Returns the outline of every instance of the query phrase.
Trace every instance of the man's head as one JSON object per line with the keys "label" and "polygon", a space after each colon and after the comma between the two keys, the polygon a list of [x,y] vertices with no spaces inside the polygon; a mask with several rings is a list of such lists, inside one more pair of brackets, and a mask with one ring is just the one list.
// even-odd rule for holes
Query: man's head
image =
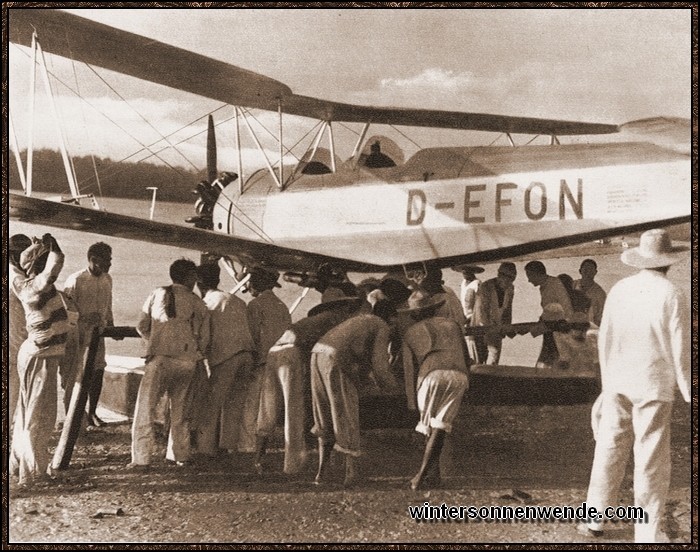
{"label": "man's head", "polygon": [[273,289],[275,287],[282,287],[278,282],[279,276],[279,272],[269,269],[261,268],[257,268],[252,270],[250,279],[248,285],[248,291],[255,297],[264,291]]}
{"label": "man's head", "polygon": [[25,249],[20,255],[20,267],[30,278],[39,274],[45,269],[49,254],[53,248],[57,251],[58,245],[54,237],[47,233],[43,235],[41,239],[37,238],[33,238],[30,246]]}
{"label": "man's head", "polygon": [[525,270],[528,281],[534,286],[539,286],[543,284],[546,280],[547,276],[547,272],[545,267],[543,263],[539,261],[530,261],[524,266]]}
{"label": "man's head", "polygon": [[511,262],[503,262],[499,267],[497,274],[497,281],[499,285],[502,289],[512,285],[515,280],[517,276],[517,269],[515,264]]}
{"label": "man's head", "polygon": [[192,290],[198,278],[196,265],[192,260],[182,258],[184,259],[179,259],[172,263],[169,270],[170,277],[173,283],[182,285]]}
{"label": "man's head", "polygon": [[420,285],[425,291],[431,294],[441,293],[445,291],[443,287],[442,270],[436,267],[429,267],[427,270],[426,275]]}
{"label": "man's head", "polygon": [[218,263],[206,262],[197,267],[197,274],[198,278],[197,283],[199,289],[202,294],[209,290],[215,289],[218,287],[220,280],[220,268]]}
{"label": "man's head", "polygon": [[580,265],[579,272],[583,280],[592,281],[595,277],[597,273],[597,264],[595,260],[589,258],[582,261]]}
{"label": "man's head", "polygon": [[111,266],[112,256],[112,248],[107,244],[103,242],[97,242],[89,247],[87,254],[88,262],[88,269],[92,275],[99,276],[104,273],[108,273]]}
{"label": "man's head", "polygon": [[446,299],[437,297],[425,291],[420,289],[413,292],[408,299],[406,308],[397,309],[399,314],[409,314],[415,321],[434,316],[437,311],[446,301]]}
{"label": "man's head", "polygon": [[310,309],[308,312],[309,317],[329,311],[336,311],[341,310],[347,313],[352,313],[358,310],[366,302],[360,294],[360,289],[350,282],[343,282],[326,288],[322,295],[321,303]]}
{"label": "man's head", "polygon": [[9,251],[10,259],[14,264],[19,264],[20,260],[21,253],[31,245],[32,243],[31,239],[27,236],[23,234],[13,234],[9,239]]}

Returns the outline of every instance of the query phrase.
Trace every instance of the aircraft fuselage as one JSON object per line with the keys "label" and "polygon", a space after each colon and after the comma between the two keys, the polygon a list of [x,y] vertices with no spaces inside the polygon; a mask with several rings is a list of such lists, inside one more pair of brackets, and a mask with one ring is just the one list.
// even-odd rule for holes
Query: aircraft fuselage
{"label": "aircraft fuselage", "polygon": [[624,143],[620,144],[474,148],[436,148],[420,151],[402,165],[381,170],[343,165],[334,174],[302,175],[283,191],[279,191],[268,173],[255,174],[249,178],[240,196],[236,182],[223,190],[214,213],[214,229],[238,236],[376,264],[397,264],[398,257],[404,263],[475,253],[618,226],[690,215],[691,174],[689,157],[647,143]]}

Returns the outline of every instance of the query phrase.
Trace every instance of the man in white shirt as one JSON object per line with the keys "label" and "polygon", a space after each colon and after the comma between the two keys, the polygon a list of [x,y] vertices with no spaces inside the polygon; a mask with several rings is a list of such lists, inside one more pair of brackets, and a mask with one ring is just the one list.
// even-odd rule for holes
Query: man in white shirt
{"label": "man in white shirt", "polygon": [[235,385],[240,386],[239,377],[252,371],[254,346],[247,319],[246,304],[241,298],[217,289],[220,281],[220,269],[217,263],[205,263],[198,267],[198,286],[204,302],[210,313],[210,333],[211,339],[206,353],[210,368],[207,398],[205,404],[195,405],[195,409],[200,411],[199,422],[197,430],[197,449],[200,454],[213,458],[219,451],[219,424],[223,406]]}
{"label": "man in white shirt", "polygon": [[167,391],[171,424],[166,459],[184,466],[190,459],[190,423],[189,414],[191,386],[197,362],[203,360],[210,338],[209,313],[203,301],[192,291],[198,278],[196,263],[186,259],[178,259],[170,266],[170,276],[173,285],[156,288],[145,301],[137,327],[137,331],[147,343],[147,362],[139,388],[132,427],[132,462],[126,467],[131,468],[150,465],[154,444],[153,421],[156,407],[161,396]]}
{"label": "man in white shirt", "polygon": [[[573,315],[573,309],[569,295],[563,283],[559,278],[548,275],[544,264],[539,261],[530,261],[524,267],[528,281],[534,286],[540,288],[542,313],[541,320],[571,320]],[[543,334],[542,348],[535,367],[548,369],[556,365],[559,356],[554,337],[552,333],[547,331],[543,324],[530,331],[533,337]],[[560,313],[556,319],[548,315],[553,312]]]}
{"label": "man in white shirt", "polygon": [[[65,402],[69,403],[74,383],[79,372],[94,329],[96,327],[102,330],[108,326],[113,326],[112,299],[112,279],[108,272],[111,266],[112,250],[108,244],[99,242],[90,246],[87,253],[88,267],[69,276],[66,280],[63,293],[77,308],[79,314],[78,321],[78,348],[72,366],[67,367],[67,372],[64,376],[64,391],[67,398]],[[103,424],[96,414],[96,408],[101,393],[104,370],[106,366],[104,338],[101,337],[95,359],[93,378],[88,393],[86,409],[88,426],[98,427]]]}
{"label": "man in white shirt", "polygon": [[[649,230],[642,235],[638,247],[623,251],[621,262],[642,270],[636,274],[619,281],[610,291],[604,308],[598,342],[602,383],[600,402],[600,418],[588,492],[587,503],[600,511],[607,506],[617,506],[619,489],[623,479],[630,453],[634,452],[634,482],[635,506],[643,508],[649,519],[634,524],[635,543],[669,542],[661,526],[671,474],[670,425],[675,389],[679,389],[686,402],[690,402],[690,340],[689,304],[683,293],[666,278],[670,266],[681,259],[687,248],[674,247],[666,230]],[[589,524],[578,527],[592,536],[603,536],[602,520],[589,520]]]}
{"label": "man in white shirt", "polygon": [[517,269],[515,264],[511,262],[503,262],[498,269],[497,276],[480,284],[476,295],[471,325],[475,327],[482,326],[494,327],[494,331],[489,331],[482,336],[473,336],[475,338],[477,356],[473,357],[475,363],[481,364],[498,365],[502,348],[503,335],[495,327],[512,324],[514,289],[513,283],[517,276]]}

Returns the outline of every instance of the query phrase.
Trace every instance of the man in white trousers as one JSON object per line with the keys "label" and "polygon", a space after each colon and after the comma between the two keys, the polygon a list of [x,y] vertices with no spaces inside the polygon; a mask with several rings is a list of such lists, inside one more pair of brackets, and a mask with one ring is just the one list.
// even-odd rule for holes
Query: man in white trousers
{"label": "man in white trousers", "polygon": [[[630,454],[634,452],[634,483],[635,505],[644,509],[647,518],[634,523],[635,543],[669,542],[661,526],[671,475],[670,441],[672,404],[677,386],[686,402],[690,402],[690,342],[689,303],[682,293],[666,276],[670,266],[681,259],[685,247],[674,247],[667,232],[659,229],[645,232],[641,237],[639,246],[622,252],[621,261],[641,271],[620,281],[611,289],[604,307],[598,343],[602,383],[599,425],[587,499],[587,503],[602,512],[606,506],[618,506],[618,494]],[[589,519],[587,525],[579,525],[579,531],[598,537],[603,535],[602,519]]]}

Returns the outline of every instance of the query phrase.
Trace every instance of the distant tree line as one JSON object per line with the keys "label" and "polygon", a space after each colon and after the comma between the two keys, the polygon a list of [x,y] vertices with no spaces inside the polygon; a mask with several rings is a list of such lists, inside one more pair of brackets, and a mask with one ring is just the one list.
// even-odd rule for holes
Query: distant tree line
{"label": "distant tree line", "polygon": [[[98,157],[93,158],[100,184],[98,187],[92,158],[88,156],[72,158],[80,192],[84,194],[92,193],[99,196],[141,199],[150,199],[150,193],[144,189],[151,186],[158,187],[158,197],[160,201],[190,203],[194,201],[192,191],[198,182],[206,177],[205,172],[197,173],[178,167],[177,171],[169,167],[145,163],[120,162]],[[32,189],[37,192],[69,196],[70,191],[60,151],[43,149],[34,151]],[[9,189],[22,189],[17,166],[12,153],[9,154]],[[26,150],[20,153],[26,171]]]}

